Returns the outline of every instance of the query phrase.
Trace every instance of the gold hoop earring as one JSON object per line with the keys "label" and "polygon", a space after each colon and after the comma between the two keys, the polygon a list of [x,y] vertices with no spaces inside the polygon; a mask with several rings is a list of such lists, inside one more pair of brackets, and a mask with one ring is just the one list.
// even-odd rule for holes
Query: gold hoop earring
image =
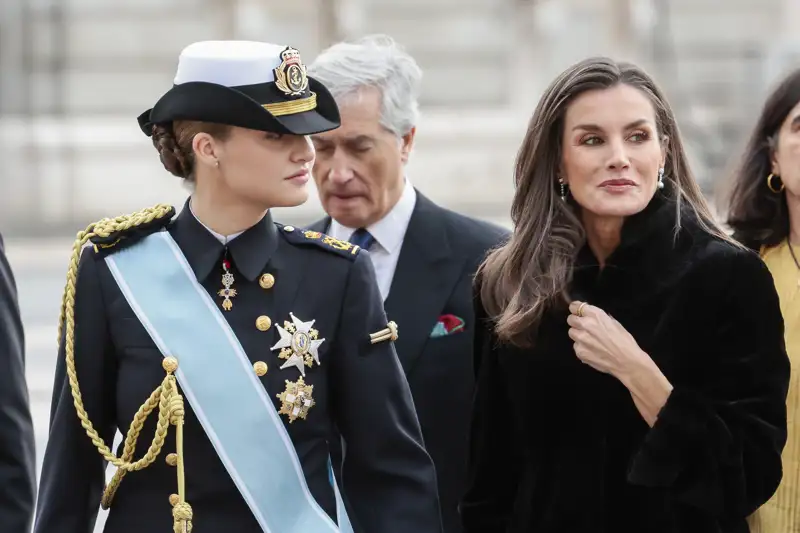
{"label": "gold hoop earring", "polygon": [[780,179],[780,177],[776,176],[772,173],[770,173],[767,178],[767,185],[770,190],[774,193],[779,194],[784,190],[784,186],[783,182],[780,183],[780,187],[776,189],[773,184],[773,179],[776,178]]}

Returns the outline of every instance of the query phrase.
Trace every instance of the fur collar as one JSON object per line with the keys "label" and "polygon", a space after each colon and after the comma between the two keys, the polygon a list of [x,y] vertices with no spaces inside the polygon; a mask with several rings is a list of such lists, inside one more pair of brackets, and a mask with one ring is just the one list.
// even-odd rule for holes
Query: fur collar
{"label": "fur collar", "polygon": [[571,299],[613,301],[616,307],[639,306],[673,285],[689,266],[688,259],[693,248],[701,241],[714,238],[701,229],[691,208],[684,202],[679,204],[676,194],[666,189],[659,192],[642,212],[628,218],[623,225],[621,244],[606,261],[605,267],[601,270],[597,261],[587,244],[580,250],[577,257],[570,295]]}

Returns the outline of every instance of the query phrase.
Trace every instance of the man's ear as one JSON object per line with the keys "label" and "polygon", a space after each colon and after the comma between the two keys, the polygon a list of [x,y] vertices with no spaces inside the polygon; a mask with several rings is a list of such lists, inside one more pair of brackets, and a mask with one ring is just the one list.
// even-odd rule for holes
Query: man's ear
{"label": "man's ear", "polygon": [[416,127],[412,127],[410,131],[405,135],[401,139],[401,159],[404,164],[407,163],[415,140]]}

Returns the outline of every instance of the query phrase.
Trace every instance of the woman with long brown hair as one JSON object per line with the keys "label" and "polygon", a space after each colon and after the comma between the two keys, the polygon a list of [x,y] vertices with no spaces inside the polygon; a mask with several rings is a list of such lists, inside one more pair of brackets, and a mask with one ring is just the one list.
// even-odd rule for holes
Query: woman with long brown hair
{"label": "woman with long brown hair", "polygon": [[773,276],[779,297],[785,324],[785,339],[788,353],[794,367],[787,402],[787,412],[789,432],[783,455],[783,480],[775,495],[752,518],[753,531],[788,533],[800,533],[800,433],[797,429],[800,420],[800,287],[800,70],[795,70],[782,80],[767,99],[748,143],[729,198],[728,223],[733,229],[735,238],[760,253]]}
{"label": "woman with long brown hair", "polygon": [[785,400],[789,374],[779,305],[770,274],[756,255],[731,241],[715,222],[691,172],[673,113],[662,93],[649,76],[635,66],[601,58],[586,60],[569,68],[550,85],[534,113],[517,160],[512,239],[485,259],[476,282],[477,337],[479,374],[475,400],[469,486],[460,508],[466,532],[725,532],[747,532],[746,517],[771,496],[781,478],[780,454],[786,437]]}

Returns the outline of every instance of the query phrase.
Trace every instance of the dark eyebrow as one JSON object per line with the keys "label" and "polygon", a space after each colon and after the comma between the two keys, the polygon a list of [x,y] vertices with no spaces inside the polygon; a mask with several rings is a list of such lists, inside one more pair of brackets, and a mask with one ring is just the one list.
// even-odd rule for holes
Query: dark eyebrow
{"label": "dark eyebrow", "polygon": [[[603,131],[603,128],[598,125],[592,124],[579,124],[573,128],[573,131],[577,130],[594,131]],[[631,129],[639,127],[645,124],[649,121],[646,119],[640,119],[626,125],[624,129]],[[800,120],[800,117],[797,118]]]}

